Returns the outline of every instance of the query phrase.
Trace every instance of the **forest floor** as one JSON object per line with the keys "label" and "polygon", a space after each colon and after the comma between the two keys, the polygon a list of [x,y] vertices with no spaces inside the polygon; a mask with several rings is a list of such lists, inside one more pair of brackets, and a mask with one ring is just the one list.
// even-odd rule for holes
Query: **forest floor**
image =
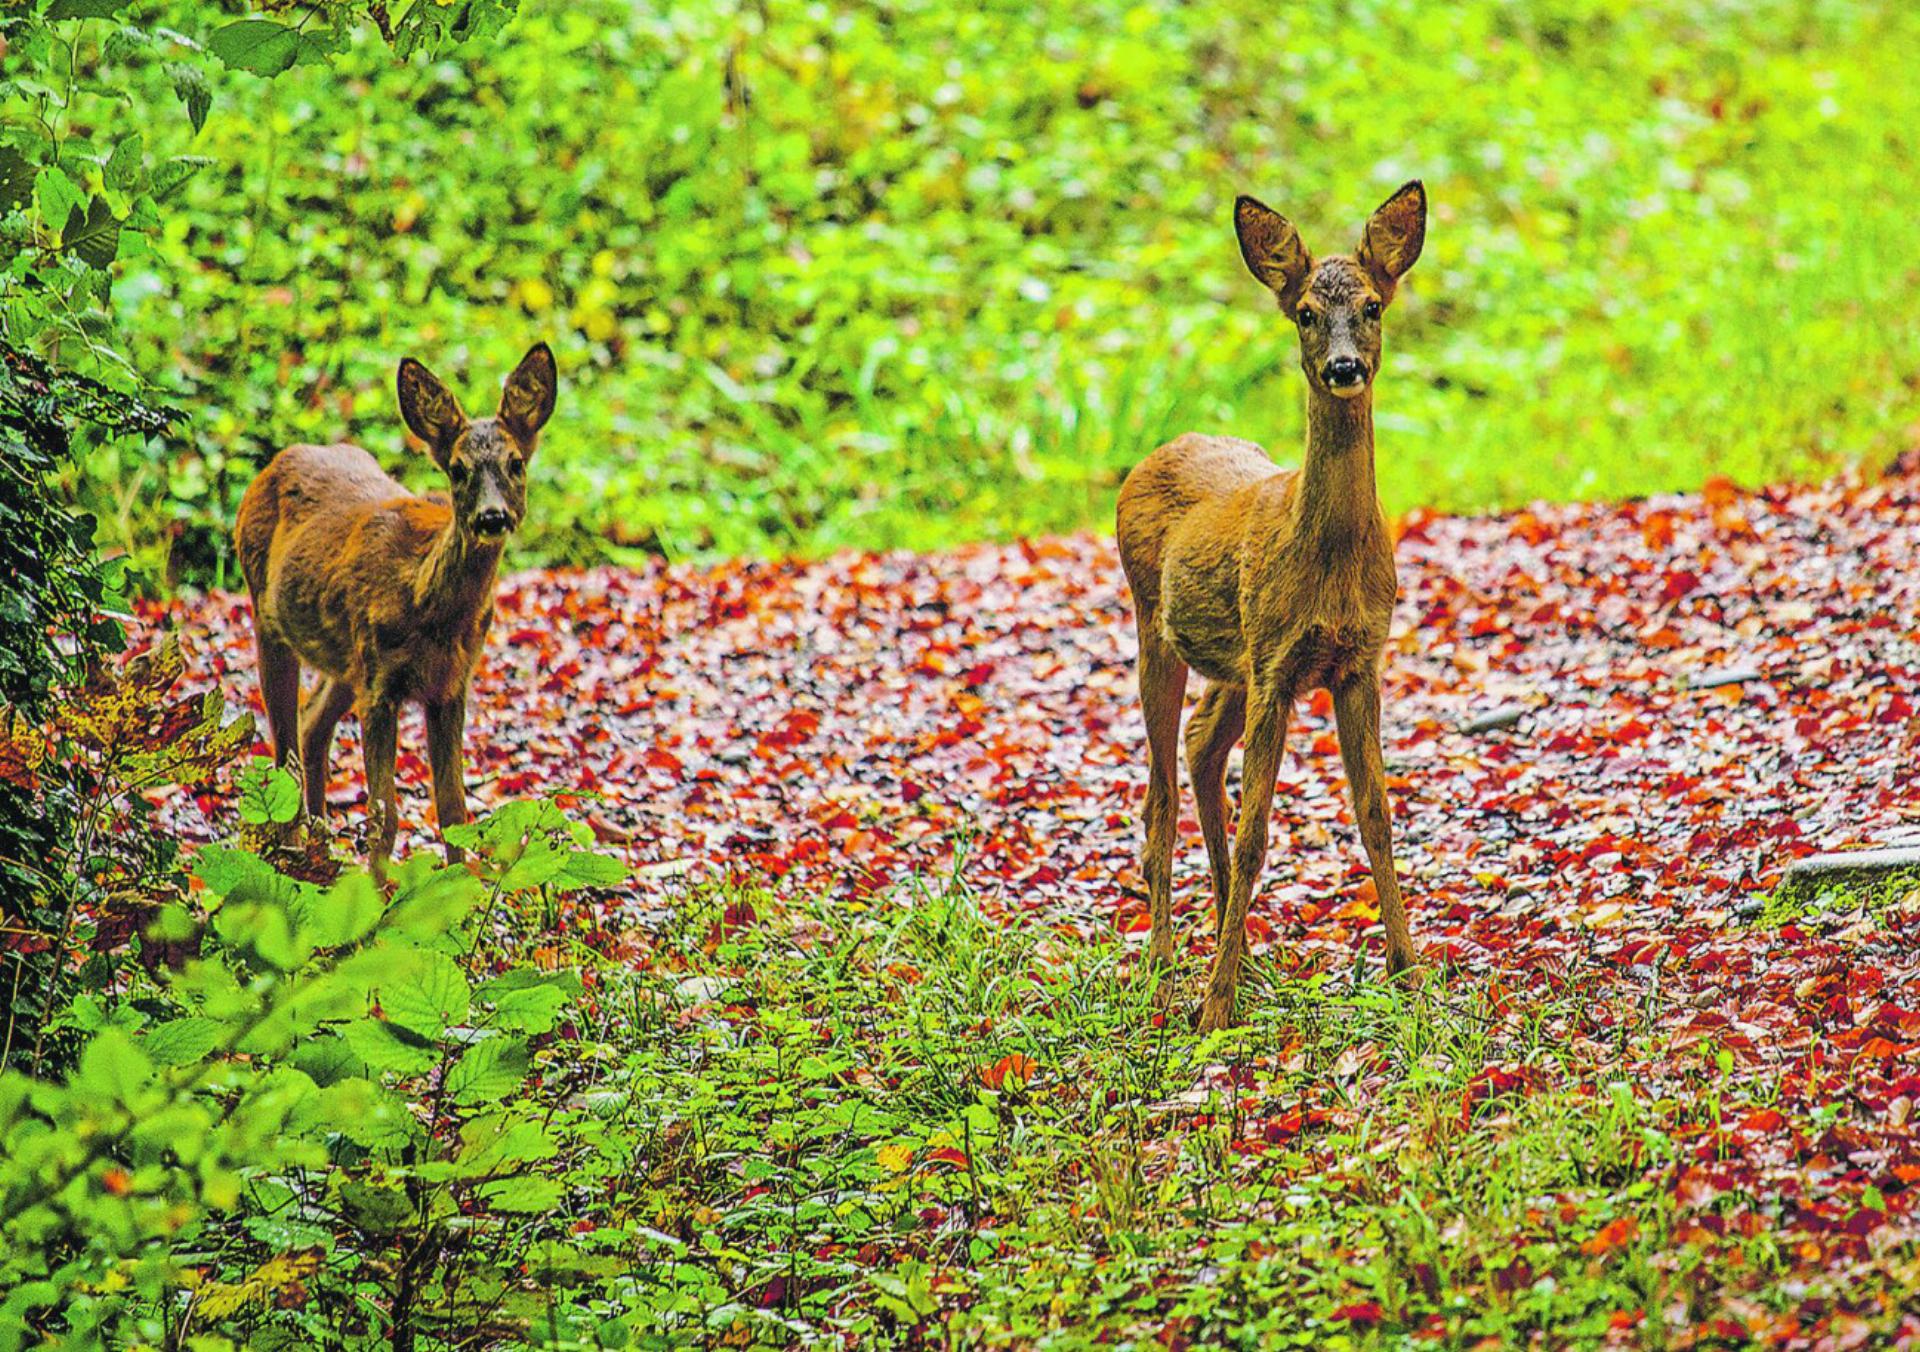
{"label": "forest floor", "polygon": [[[1920,889],[1911,877],[1863,890],[1782,889],[1787,865],[1811,852],[1920,838],[1920,478],[1745,492],[1714,482],[1702,495],[1403,522],[1383,721],[1398,848],[1425,979],[1402,991],[1380,983],[1378,914],[1348,810],[1327,700],[1302,703],[1281,782],[1241,1029],[1202,1041],[1152,1014],[1137,967],[1147,927],[1137,853],[1145,768],[1131,619],[1111,539],[1094,536],[806,562],[514,574],[505,581],[467,743],[477,802],[561,792],[634,868],[633,886],[570,921],[602,960],[645,973],[685,1037],[654,1049],[662,1158],[648,1162],[649,1234],[694,1256],[658,1279],[691,1302],[661,1309],[747,1343],[935,1334],[973,1343],[1363,1344],[1396,1340],[1840,1347],[1920,1339],[1920,1317],[1903,1299],[1920,1281]],[[211,597],[143,617],[181,628],[197,680],[252,701],[251,632],[244,598]],[[1210,895],[1188,794],[1175,880],[1190,1005],[1210,949]],[[403,817],[427,840],[426,771],[418,720],[402,724]],[[229,829],[223,785],[202,785],[167,805],[190,836]],[[334,817],[362,819],[353,720],[335,756]]]}

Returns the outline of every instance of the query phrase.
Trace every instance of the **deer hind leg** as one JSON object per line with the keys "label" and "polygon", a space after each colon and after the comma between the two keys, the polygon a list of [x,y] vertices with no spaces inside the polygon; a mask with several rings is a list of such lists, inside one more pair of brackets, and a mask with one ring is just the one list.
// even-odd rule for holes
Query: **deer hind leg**
{"label": "deer hind leg", "polygon": [[1342,755],[1352,797],[1355,818],[1378,893],[1387,941],[1388,972],[1397,974],[1411,966],[1414,959],[1409,929],[1393,856],[1391,826],[1379,734],[1380,696],[1377,676],[1370,671],[1344,682],[1334,693],[1335,712]]}
{"label": "deer hind leg", "polygon": [[262,696],[275,763],[282,766],[292,766],[296,753],[299,698],[300,661],[292,647],[262,634],[257,634],[257,646]]}
{"label": "deer hind leg", "polygon": [[1179,727],[1188,669],[1168,645],[1151,637],[1152,630],[1143,624],[1139,670],[1140,692],[1148,739],[1149,773],[1145,812],[1143,868],[1148,888],[1151,925],[1149,961],[1165,968],[1174,962],[1173,924],[1171,910],[1171,871],[1178,812]]}
{"label": "deer hind leg", "polygon": [[395,704],[371,703],[362,709],[363,740],[365,757],[369,839],[368,844],[369,864],[376,879],[384,883],[397,832],[397,798],[395,782],[398,712]]}
{"label": "deer hind leg", "polygon": [[[464,781],[463,737],[466,712],[465,695],[461,694],[443,702],[428,705],[426,711],[427,736],[437,818],[442,834],[450,826],[463,823],[468,819]],[[464,858],[464,850],[449,843],[445,850],[448,864],[460,863]]]}
{"label": "deer hind leg", "polygon": [[1229,900],[1207,993],[1196,1020],[1200,1032],[1228,1027],[1234,1020],[1237,984],[1246,949],[1245,925],[1251,898],[1265,860],[1273,795],[1291,713],[1292,691],[1255,685],[1248,691],[1242,801],[1232,855]]}
{"label": "deer hind leg", "polygon": [[324,679],[310,691],[301,707],[299,719],[300,760],[304,786],[304,800],[308,815],[317,818],[324,816],[330,757],[334,733],[338,722],[354,703],[353,690],[347,682],[335,679]]}
{"label": "deer hind leg", "polygon": [[1245,728],[1246,690],[1243,686],[1216,683],[1209,685],[1186,729],[1187,764],[1196,799],[1196,809],[1208,856],[1215,901],[1215,938],[1218,945],[1228,910],[1232,863],[1228,852],[1225,777],[1230,752]]}

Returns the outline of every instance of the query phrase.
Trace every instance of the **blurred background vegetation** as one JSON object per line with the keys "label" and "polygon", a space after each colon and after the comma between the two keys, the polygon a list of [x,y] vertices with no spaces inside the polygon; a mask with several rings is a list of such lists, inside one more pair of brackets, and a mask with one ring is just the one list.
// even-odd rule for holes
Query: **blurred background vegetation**
{"label": "blurred background vegetation", "polygon": [[[182,438],[104,446],[85,460],[77,491],[150,579],[237,583],[223,534],[244,483],[278,447],[295,440],[358,439],[422,489],[436,476],[404,448],[390,384],[397,359],[415,353],[480,406],[532,339],[552,340],[564,383],[518,562],[908,546],[1106,523],[1120,475],[1148,448],[1183,429],[1231,430],[1293,457],[1303,429],[1292,334],[1241,267],[1227,218],[1234,194],[1250,190],[1292,216],[1317,251],[1349,248],[1366,212],[1405,178],[1424,177],[1436,209],[1426,253],[1389,324],[1389,363],[1379,394],[1382,491],[1389,507],[1487,508],[1539,496],[1608,496],[1823,472],[1911,444],[1920,401],[1920,215],[1912,208],[1920,9],[1861,0],[1319,0],[1312,4],[857,0],[838,3],[527,0],[499,39],[402,59],[364,25],[333,54],[270,80],[212,63],[183,83],[174,46],[246,11],[175,2],[127,6],[148,36],[116,41],[118,17],[76,24],[74,122],[137,126],[149,157],[205,156],[154,231],[113,265],[119,355],[192,418]],[[196,78],[209,102],[199,131],[187,112]]]}

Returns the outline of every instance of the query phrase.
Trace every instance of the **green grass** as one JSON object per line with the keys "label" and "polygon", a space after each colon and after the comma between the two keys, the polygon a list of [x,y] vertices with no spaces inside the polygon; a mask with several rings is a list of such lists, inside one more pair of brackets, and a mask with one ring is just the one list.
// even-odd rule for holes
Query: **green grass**
{"label": "green grass", "polygon": [[[554,339],[566,387],[541,463],[522,561],[907,546],[1104,523],[1123,470],[1158,441],[1186,428],[1234,430],[1291,455],[1302,433],[1292,336],[1241,267],[1226,219],[1234,194],[1251,190],[1294,216],[1316,249],[1348,248],[1366,212],[1407,176],[1424,176],[1436,207],[1427,250],[1389,324],[1389,362],[1379,390],[1382,490],[1390,507],[1484,508],[1535,497],[1608,496],[1827,472],[1907,443],[1920,367],[1920,224],[1897,189],[1912,165],[1920,96],[1904,58],[1920,40],[1920,11],[1874,0],[1596,0],[1316,3],[953,5],[899,0],[808,7],[531,0],[502,39],[403,66],[366,35],[336,60],[267,82],[225,74],[204,133],[191,138],[159,58],[99,72],[134,98],[152,152],[209,155],[149,254],[124,260],[115,296],[135,360],[194,413],[189,446],[99,454],[86,495],[155,574],[232,580],[221,531],[254,466],[292,439],[360,438],[425,487],[430,467],[401,453],[390,378],[400,355],[418,354],[478,401],[535,336]],[[127,118],[83,87],[76,124]],[[205,15],[156,3],[153,15],[200,33]],[[95,22],[81,44],[83,69],[106,35]]]}
{"label": "green grass", "polygon": [[[633,1171],[644,1183],[614,1205],[607,1245],[641,1250],[610,1294],[662,1348],[700,1335],[752,1346],[802,1345],[840,1335],[878,1344],[1072,1348],[1102,1346],[1398,1346],[1420,1333],[1449,1345],[1596,1344],[1623,1330],[1640,1346],[1679,1342],[1741,1301],[1742,1318],[1878,1289],[1792,1273],[1770,1225],[1708,1236],[1675,1207],[1674,1178],[1691,1138],[1779,1092],[1764,1072],[1737,1085],[1712,1045],[1665,1057],[1654,1029],[1666,1009],[1657,983],[1636,994],[1572,979],[1530,984],[1526,993],[1456,973],[1404,992],[1335,972],[1254,981],[1248,1027],[1203,1042],[1154,1018],[1150,989],[1124,974],[1120,945],[989,922],[960,890],[924,889],[867,906],[824,902],[783,908],[765,896],[693,896],[656,956],[677,975],[637,978],[641,1028],[605,1032],[634,1049],[602,1094],[649,1133]],[[758,917],[715,943],[722,911],[747,901]],[[992,1079],[1010,1057],[1030,1058],[1031,1077]]]}

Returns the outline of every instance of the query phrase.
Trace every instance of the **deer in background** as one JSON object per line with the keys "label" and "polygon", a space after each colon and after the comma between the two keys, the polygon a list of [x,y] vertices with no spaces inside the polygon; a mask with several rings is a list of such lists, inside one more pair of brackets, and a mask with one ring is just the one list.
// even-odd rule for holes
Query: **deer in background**
{"label": "deer in background", "polygon": [[[1376,494],[1371,387],[1380,367],[1383,313],[1423,248],[1427,199],[1418,181],[1406,184],[1371,215],[1355,252],[1314,261],[1291,222],[1250,196],[1237,199],[1234,223],[1245,262],[1297,330],[1307,389],[1307,442],[1303,468],[1279,470],[1258,445],[1238,439],[1187,434],[1157,449],[1129,473],[1118,496],[1117,543],[1137,613],[1138,675],[1149,750],[1144,859],[1151,918],[1149,960],[1163,971],[1174,963],[1170,864],[1177,830],[1179,731],[1189,669],[1209,681],[1184,738],[1215,893],[1217,954],[1196,1025],[1210,1031],[1232,1023],[1250,900],[1266,855],[1271,804],[1293,703],[1301,692],[1324,687],[1332,694],[1342,758],[1385,924],[1388,970],[1398,973],[1414,959],[1395,868],[1379,735],[1381,662],[1397,593],[1392,541]],[[1224,781],[1229,752],[1245,732],[1246,746],[1239,824],[1229,859]]]}
{"label": "deer in background", "polygon": [[[331,746],[336,723],[356,705],[362,720],[369,816],[369,857],[376,877],[384,878],[398,827],[394,776],[399,708],[411,700],[424,705],[436,813],[441,829],[466,820],[463,743],[468,687],[491,621],[497,572],[506,540],[525,515],[527,467],[556,399],[557,377],[553,354],[543,342],[529,351],[507,380],[496,416],[469,420],[454,395],[420,363],[408,357],[397,370],[401,416],[451,482],[451,495],[413,496],[356,444],[296,445],[281,451],[248,487],[239,510],[234,539],[253,605],[262,691],[275,760],[299,771],[308,815],[323,816]],[[320,678],[302,702],[299,692],[302,663]],[[448,862],[459,862],[463,851],[448,845]]]}

